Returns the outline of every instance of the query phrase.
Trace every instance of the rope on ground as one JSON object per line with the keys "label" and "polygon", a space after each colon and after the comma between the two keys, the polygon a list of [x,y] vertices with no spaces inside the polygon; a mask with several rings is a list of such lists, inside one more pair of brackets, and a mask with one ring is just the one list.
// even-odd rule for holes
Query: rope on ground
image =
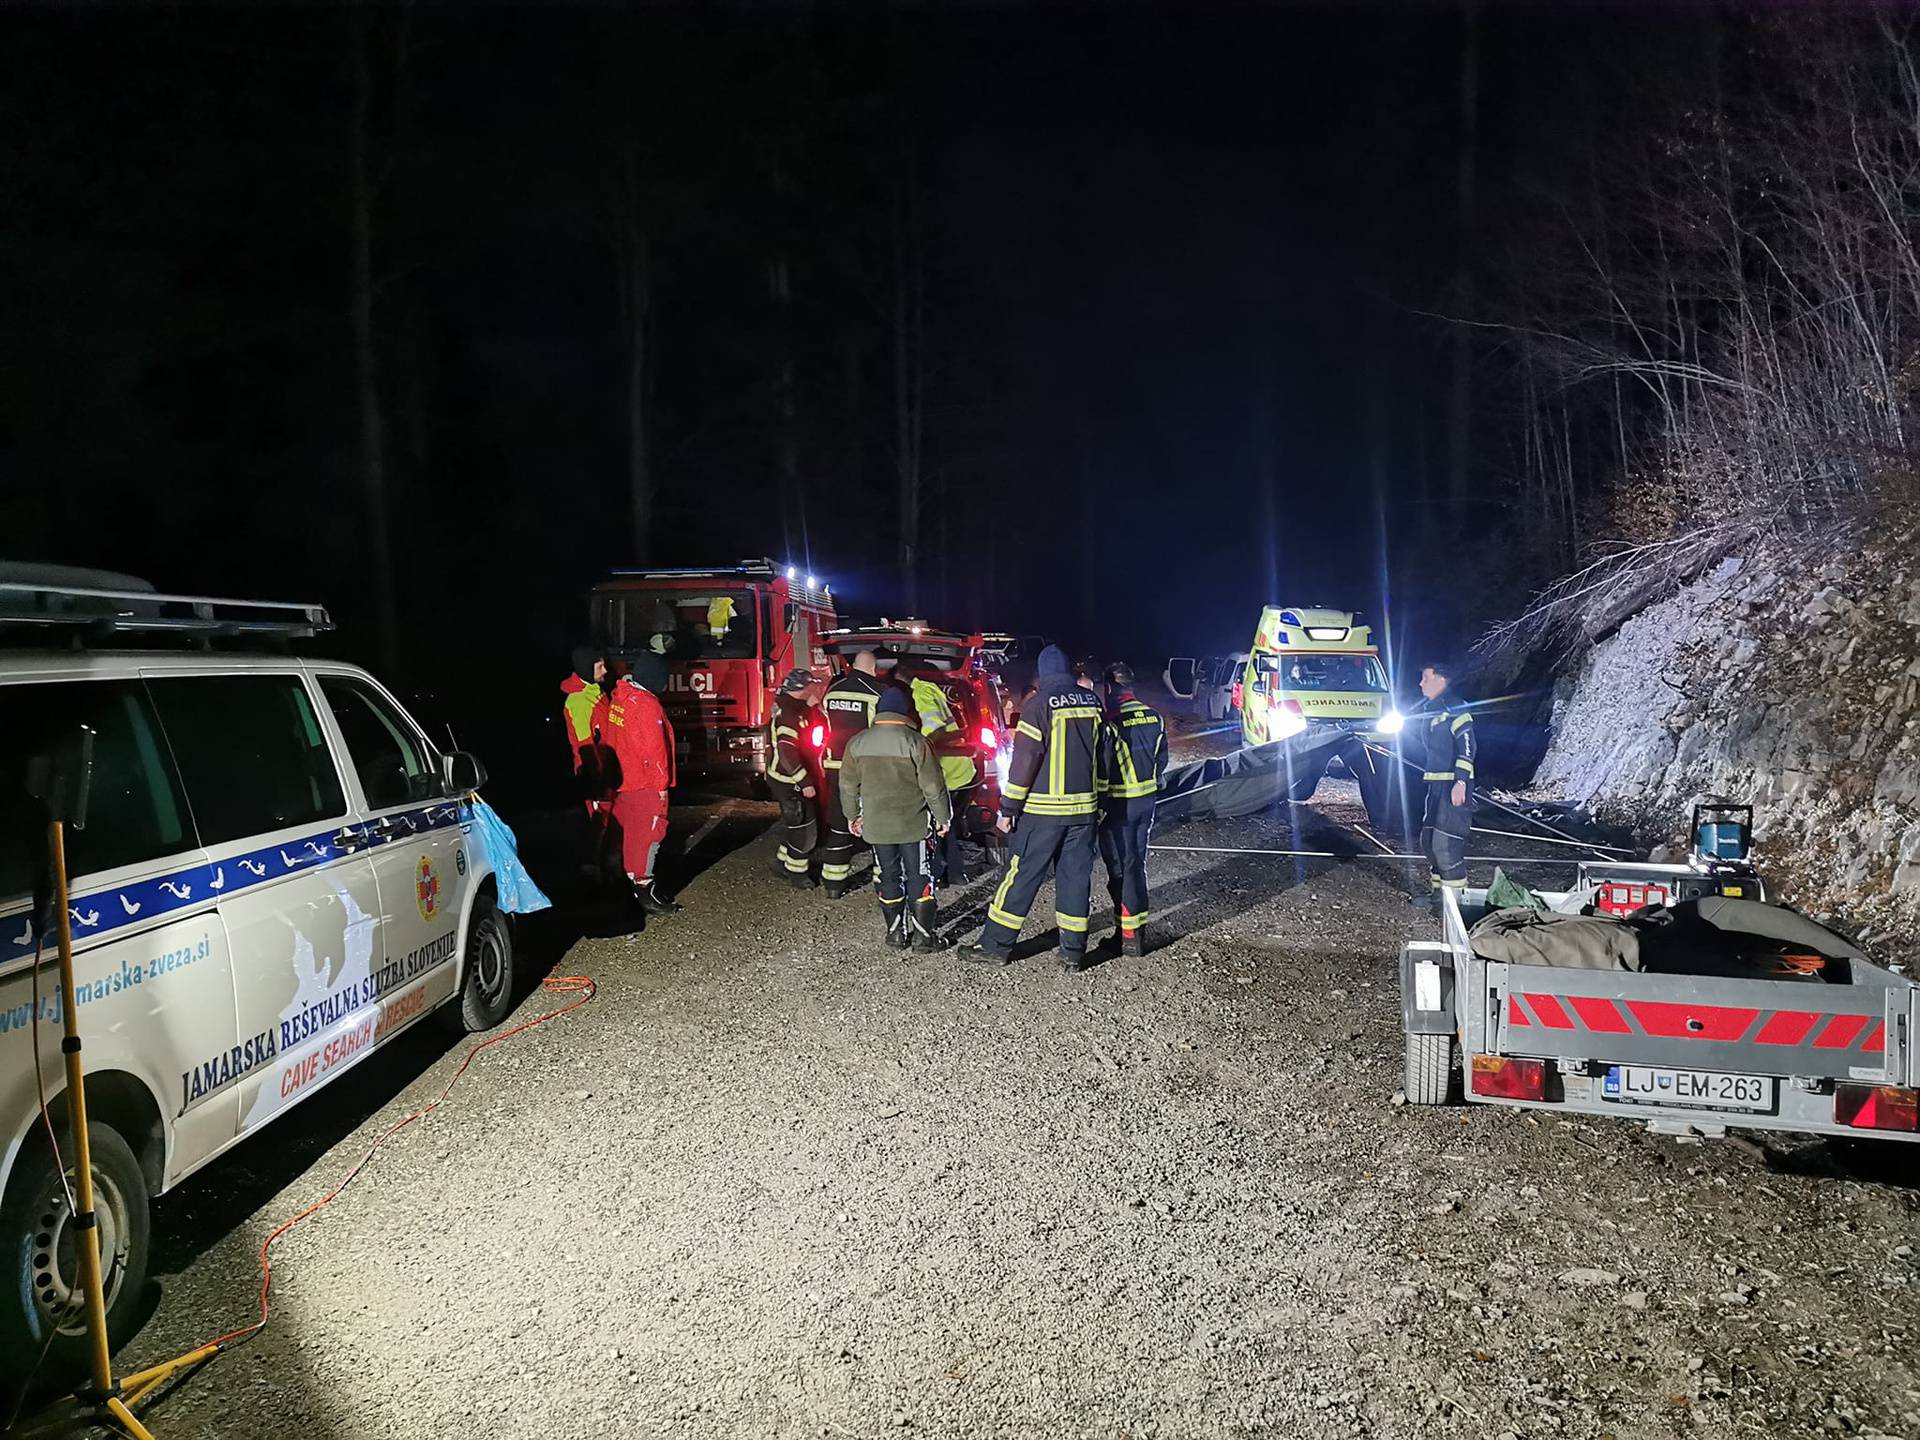
{"label": "rope on ground", "polygon": [[[1489,804],[1523,822],[1543,830],[1564,844],[1586,849],[1597,859],[1608,860],[1616,858],[1620,851],[1615,847],[1601,847],[1565,834],[1542,821],[1496,799],[1486,789],[1477,789],[1478,796]],[[1367,741],[1361,741],[1365,749],[1417,772],[1419,767],[1395,752]],[[1509,837],[1537,840],[1535,835]]]}
{"label": "rope on ground", "polygon": [[[1397,852],[1376,853],[1358,850],[1347,851],[1168,845],[1152,844],[1147,848],[1152,852],[1244,855],[1304,858],[1324,858],[1341,860],[1394,861],[1428,863],[1429,856]],[[1560,857],[1522,856],[1490,856],[1470,855],[1465,857],[1468,863],[1528,865],[1557,865],[1573,863]]]}

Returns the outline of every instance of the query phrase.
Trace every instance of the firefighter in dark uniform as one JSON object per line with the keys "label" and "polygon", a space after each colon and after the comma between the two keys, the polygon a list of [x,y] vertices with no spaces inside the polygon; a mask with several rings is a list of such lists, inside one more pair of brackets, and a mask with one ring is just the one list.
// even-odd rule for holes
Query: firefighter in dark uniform
{"label": "firefighter in dark uniform", "polygon": [[1067,656],[1055,646],[1047,646],[1039,656],[1037,688],[1025,703],[1015,733],[1013,755],[1002,783],[999,828],[1012,836],[1005,874],[993,897],[980,938],[961,952],[963,959],[1001,965],[1008,963],[1033,901],[1050,874],[1054,878],[1060,961],[1071,972],[1087,968],[1088,915],[1098,813],[1101,713],[1096,696],[1076,683]]}
{"label": "firefighter in dark uniform", "polygon": [[818,787],[807,756],[805,737],[812,720],[811,694],[814,681],[809,671],[797,669],[786,675],[775,698],[774,748],[766,779],[780,807],[783,832],[776,860],[776,871],[797,889],[809,889],[815,883],[810,872],[819,836],[818,815]]}
{"label": "firefighter in dark uniform", "polygon": [[1421,846],[1430,864],[1431,887],[1424,904],[1436,914],[1441,909],[1440,892],[1443,888],[1457,891],[1466,885],[1466,847],[1471,828],[1477,747],[1472,713],[1451,694],[1452,664],[1436,661],[1424,665],[1419,685],[1425,702],[1408,721],[1404,731],[1421,745],[1422,776],[1426,793]]}
{"label": "firefighter in dark uniform", "polygon": [[1121,955],[1138,957],[1146,952],[1145,924],[1149,917],[1147,855],[1155,804],[1168,756],[1163,717],[1134,694],[1134,674],[1126,664],[1114,661],[1103,672],[1108,701],[1101,741],[1100,819],[1098,841],[1115,910]]}
{"label": "firefighter in dark uniform", "polygon": [[853,657],[852,667],[833,679],[820,701],[826,727],[822,764],[822,793],[819,812],[824,829],[820,851],[822,887],[828,898],[839,899],[857,887],[853,863],[857,842],[842,811],[838,789],[838,775],[850,740],[872,723],[877,703],[884,687],[877,677],[877,665],[873,651],[860,651]]}

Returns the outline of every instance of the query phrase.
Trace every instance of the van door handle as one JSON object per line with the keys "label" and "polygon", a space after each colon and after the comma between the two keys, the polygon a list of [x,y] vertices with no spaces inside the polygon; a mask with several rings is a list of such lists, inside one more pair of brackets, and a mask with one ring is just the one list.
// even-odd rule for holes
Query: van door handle
{"label": "van door handle", "polygon": [[364,833],[352,826],[345,826],[331,837],[332,846],[342,851],[352,851],[368,843],[368,838]]}

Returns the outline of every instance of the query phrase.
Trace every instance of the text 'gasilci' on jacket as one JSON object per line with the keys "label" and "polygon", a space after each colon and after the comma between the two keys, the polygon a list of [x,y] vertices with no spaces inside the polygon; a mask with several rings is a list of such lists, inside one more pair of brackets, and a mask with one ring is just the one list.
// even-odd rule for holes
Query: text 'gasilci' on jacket
{"label": "text 'gasilci' on jacket", "polygon": [[1001,787],[1003,812],[1011,816],[1027,815],[1052,818],[1078,818],[1094,816],[1102,783],[1100,745],[1102,714],[1098,698],[1065,676],[1044,680],[1024,707],[1014,735],[1013,752]]}

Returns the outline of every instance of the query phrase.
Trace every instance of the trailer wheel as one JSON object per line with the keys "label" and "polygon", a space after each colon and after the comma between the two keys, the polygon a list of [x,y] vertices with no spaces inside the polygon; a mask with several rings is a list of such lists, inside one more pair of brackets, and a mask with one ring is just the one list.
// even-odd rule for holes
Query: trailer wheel
{"label": "trailer wheel", "polygon": [[1408,1104],[1431,1106],[1445,1105],[1452,1097],[1454,1075],[1453,1036],[1446,1034],[1406,1034],[1404,1089]]}

